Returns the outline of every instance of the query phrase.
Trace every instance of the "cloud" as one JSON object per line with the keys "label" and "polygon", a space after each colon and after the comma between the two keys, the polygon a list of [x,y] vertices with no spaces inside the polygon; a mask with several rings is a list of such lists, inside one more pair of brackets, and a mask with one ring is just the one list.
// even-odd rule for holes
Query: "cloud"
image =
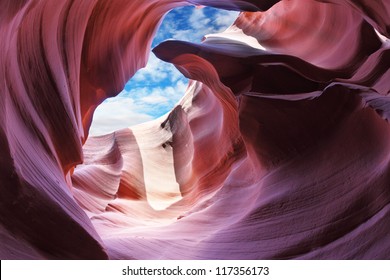
{"label": "cloud", "polygon": [[204,36],[208,34],[219,33],[225,30],[234,22],[238,15],[238,12],[227,11],[209,8],[204,8],[200,9],[193,9],[188,18],[187,26],[185,28],[177,29],[171,32],[172,34],[172,39],[194,42],[201,42]]}
{"label": "cloud", "polygon": [[168,104],[168,98],[158,93],[153,93],[145,96],[140,99],[143,102],[149,104]]}
{"label": "cloud", "polygon": [[[211,26],[207,26],[210,24],[211,20],[211,19],[206,16],[204,11],[206,10],[202,9],[197,8],[199,9],[194,9],[189,18],[189,24],[191,29],[195,30],[203,31],[214,27]],[[203,34],[201,35],[205,35],[207,34]]]}
{"label": "cloud", "polygon": [[92,125],[90,129],[90,135],[94,136],[106,134],[124,128],[137,124],[149,121],[155,118],[154,117],[140,111],[140,109],[135,103],[133,99],[125,97],[121,97],[117,97],[108,99],[101,104],[96,110],[94,114],[93,121]]}
{"label": "cloud", "polygon": [[187,87],[187,81],[179,80],[176,84],[163,87],[150,88],[148,87],[130,89],[130,91],[124,90],[117,97],[107,99],[96,109],[92,125],[90,129],[90,135],[95,136],[107,134],[120,129],[129,127],[152,120],[170,111],[183,96]]}
{"label": "cloud", "polygon": [[218,10],[214,19],[213,19],[215,23],[219,28],[220,29],[219,32],[221,32],[234,23],[234,22],[238,16],[239,13],[237,12],[228,11],[222,10]]}
{"label": "cloud", "polygon": [[168,13],[162,23],[153,43],[153,47],[164,40],[171,39],[194,42],[200,42],[205,35],[222,32],[234,22],[238,15],[238,12],[227,11],[208,7],[202,8],[187,7],[184,7],[175,9]]}
{"label": "cloud", "polygon": [[129,84],[141,83],[152,84],[157,84],[163,81],[167,80],[166,82],[174,83],[178,81],[183,75],[171,64],[165,62],[159,59],[151,52],[147,65],[143,68],[137,71],[137,72],[129,82]]}
{"label": "cloud", "polygon": [[[120,94],[120,96],[133,99],[134,105],[143,110],[141,112],[145,112],[151,115],[157,115],[157,116],[165,114],[168,111],[182,98],[184,94],[188,84],[187,80],[179,80],[176,84],[172,84],[164,86],[157,86],[153,88],[147,87],[130,89],[129,91],[125,90]],[[165,111],[159,115],[159,110]]]}

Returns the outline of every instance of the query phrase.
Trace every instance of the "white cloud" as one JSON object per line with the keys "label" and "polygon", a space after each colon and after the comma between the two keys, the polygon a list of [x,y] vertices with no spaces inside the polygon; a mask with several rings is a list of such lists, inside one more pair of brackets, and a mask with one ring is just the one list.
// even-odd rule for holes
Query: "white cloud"
{"label": "white cloud", "polygon": [[[203,9],[198,8],[194,9],[190,17],[189,18],[189,23],[191,27],[191,29],[199,30],[201,31],[209,28],[208,24],[211,22],[211,19],[206,16],[204,12],[204,9]],[[205,35],[207,34],[202,34]]]}
{"label": "white cloud", "polygon": [[214,19],[215,24],[220,28],[219,32],[223,31],[224,30],[231,25],[232,25],[238,16],[239,13],[237,12],[228,11],[222,10],[218,10]]}
{"label": "white cloud", "polygon": [[239,13],[230,11],[220,10],[216,10],[212,13],[212,17],[208,17],[205,13],[205,9],[194,9],[189,17],[188,22],[188,26],[186,29],[178,30],[171,31],[172,39],[194,42],[200,42],[205,35],[222,32],[234,22],[237,17]]}
{"label": "white cloud", "polygon": [[147,87],[130,89],[129,91],[124,91],[120,94],[128,98],[132,98],[135,106],[137,106],[143,110],[147,110],[144,112],[152,111],[154,107],[150,107],[155,105],[159,105],[159,107],[173,107],[183,96],[187,87],[188,83],[186,79],[181,79],[175,84],[164,86],[159,86],[152,88]]}
{"label": "white cloud", "polygon": [[162,115],[166,112],[173,108],[175,104],[179,101],[184,94],[187,87],[187,80],[179,80],[175,85],[171,86],[151,88],[144,87],[121,92],[117,97],[108,99],[105,101],[96,109],[92,125],[90,129],[90,135],[94,136],[107,134],[117,130],[152,120],[158,116]]}
{"label": "white cloud", "polygon": [[151,53],[147,64],[145,68],[139,70],[130,81],[135,82],[145,82],[152,83],[150,82],[156,83],[160,82],[166,79],[168,79],[173,83],[183,76],[173,65],[165,62],[159,59],[152,53]]}
{"label": "white cloud", "polygon": [[153,117],[145,113],[140,112],[138,107],[132,98],[122,97],[117,97],[108,99],[99,106],[96,110],[94,114],[93,121],[90,131],[90,136],[97,135],[102,135],[124,128],[137,124],[152,120]]}
{"label": "white cloud", "polygon": [[153,104],[167,105],[169,101],[167,97],[162,95],[157,91],[159,90],[154,90],[152,94],[147,95],[140,98],[141,101],[148,104],[155,105]]}

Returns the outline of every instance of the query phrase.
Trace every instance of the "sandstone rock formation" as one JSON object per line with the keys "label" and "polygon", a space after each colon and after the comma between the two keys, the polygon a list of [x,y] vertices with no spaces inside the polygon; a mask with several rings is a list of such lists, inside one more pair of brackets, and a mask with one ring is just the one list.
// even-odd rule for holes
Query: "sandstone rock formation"
{"label": "sandstone rock formation", "polygon": [[[390,2],[386,0],[269,0],[140,0],[134,1],[64,0],[60,1],[0,0],[0,258],[9,259],[381,259],[390,257],[390,127],[388,122],[390,111],[390,42]],[[165,13],[174,8],[188,4],[203,5],[242,11],[234,24],[223,33],[207,35],[201,44],[176,41],[166,41],[153,50],[159,58],[174,64],[190,81],[182,100],[166,117],[104,136],[87,138],[94,110],[103,100],[119,93],[128,79],[139,69],[145,65],[153,36]]]}

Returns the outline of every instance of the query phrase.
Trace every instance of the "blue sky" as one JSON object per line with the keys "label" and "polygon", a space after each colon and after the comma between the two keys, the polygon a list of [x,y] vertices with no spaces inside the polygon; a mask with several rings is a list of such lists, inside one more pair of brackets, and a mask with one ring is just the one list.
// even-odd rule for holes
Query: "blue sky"
{"label": "blue sky", "polygon": [[[173,65],[164,62],[158,59],[151,53],[146,67],[138,71],[126,84],[123,90],[117,97],[106,100],[98,107],[94,115],[94,119],[90,131],[90,135],[99,135],[106,134],[119,129],[152,120],[163,115],[172,109],[177,102],[181,99],[187,87],[188,81]],[[152,44],[152,48],[161,42],[169,39],[173,39],[194,42],[200,42],[204,35],[221,32],[231,25],[237,16],[238,12],[233,12],[206,7],[204,8],[196,8],[191,6],[174,9],[167,14],[158,31]]]}

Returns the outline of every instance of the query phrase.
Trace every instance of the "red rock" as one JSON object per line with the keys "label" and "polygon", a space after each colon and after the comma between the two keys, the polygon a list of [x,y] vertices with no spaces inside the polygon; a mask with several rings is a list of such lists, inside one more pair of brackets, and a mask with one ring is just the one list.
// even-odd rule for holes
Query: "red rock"
{"label": "red rock", "polygon": [[145,65],[154,33],[164,14],[173,8],[188,3],[171,0],[156,1],[9,1],[0,2],[0,92],[0,242],[0,258],[5,259],[282,259],[388,259],[390,255],[390,238],[388,232],[390,218],[389,159],[390,142],[389,113],[389,1],[313,1],[305,0],[283,1],[187,1],[192,4],[247,11],[240,14],[234,25],[221,34],[208,35],[202,44],[174,41],[164,42],[153,50],[158,57],[172,63],[191,80],[184,97],[168,116],[104,136],[87,138],[94,110],[104,99],[116,95],[137,70]]}

